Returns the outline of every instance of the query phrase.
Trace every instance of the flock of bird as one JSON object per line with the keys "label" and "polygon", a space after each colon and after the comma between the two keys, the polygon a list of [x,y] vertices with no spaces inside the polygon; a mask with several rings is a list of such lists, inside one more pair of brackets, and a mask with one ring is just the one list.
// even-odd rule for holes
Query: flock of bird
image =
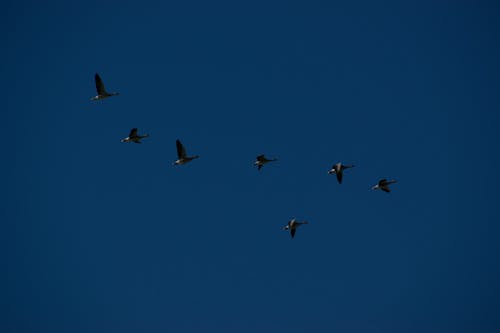
{"label": "flock of bird", "polygon": [[[182,165],[200,157],[197,155],[188,156],[187,152],[181,141],[176,139],[177,159],[173,163],[173,165]],[[97,95],[91,98],[92,101],[101,100],[113,96],[119,95],[119,92],[107,92],[100,76],[96,72],[95,77],[95,82],[97,93]],[[349,165],[338,162],[332,166],[331,170],[328,171],[328,174],[335,174],[339,184],[342,184],[344,170],[354,167],[356,165]],[[149,137],[149,134],[139,135],[137,128],[132,128],[128,136],[120,141],[123,142],[132,142],[140,144],[142,139]],[[309,222],[305,221],[301,222],[293,218],[281,229],[284,230],[289,230],[292,238],[294,238],[297,228]],[[398,181],[394,180],[388,180],[384,178],[379,180],[377,184],[372,187],[372,190],[381,190],[388,193],[391,191],[389,186]],[[257,168],[260,171],[265,164],[276,161],[278,160],[275,158],[269,159],[262,154],[257,156],[254,164]]]}

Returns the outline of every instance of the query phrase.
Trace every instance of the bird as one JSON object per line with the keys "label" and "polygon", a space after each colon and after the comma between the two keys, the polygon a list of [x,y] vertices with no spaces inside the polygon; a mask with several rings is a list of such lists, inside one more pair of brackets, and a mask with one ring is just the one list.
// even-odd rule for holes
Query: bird
{"label": "bird", "polygon": [[263,154],[256,156],[256,160],[254,163],[258,168],[259,172],[263,166],[267,163],[275,161],[277,161],[277,158],[271,159],[266,158]]}
{"label": "bird", "polygon": [[182,165],[187,163],[195,159],[199,158],[199,156],[197,155],[191,156],[187,156],[186,150],[182,143],[181,143],[179,139],[177,139],[176,142],[177,153],[178,159],[172,164],[175,165]]}
{"label": "bird", "polygon": [[354,167],[356,165],[345,165],[340,162],[334,164],[331,169],[329,172],[328,170],[328,174],[336,174],[337,180],[340,185],[342,183],[343,173],[344,170],[350,168]]}
{"label": "bird", "polygon": [[92,101],[97,100],[99,100],[107,98],[111,96],[119,95],[119,93],[117,92],[108,93],[105,89],[104,84],[101,78],[97,72],[95,75],[95,81],[97,93],[97,95],[91,98]]}
{"label": "bird", "polygon": [[296,230],[298,227],[304,224],[310,224],[306,221],[300,222],[298,221],[294,218],[293,218],[281,229],[284,230],[290,230],[291,239],[292,238],[294,238]]}
{"label": "bird", "polygon": [[389,185],[398,182],[395,180],[388,180],[384,178],[384,179],[379,180],[379,182],[371,188],[373,189],[371,190],[375,190],[379,189],[388,193],[391,191],[389,187]]}
{"label": "bird", "polygon": [[150,137],[149,136],[149,134],[142,135],[138,135],[138,129],[136,128],[132,128],[128,136],[120,141],[123,142],[132,142],[137,143],[139,144],[143,142],[139,141],[144,138]]}

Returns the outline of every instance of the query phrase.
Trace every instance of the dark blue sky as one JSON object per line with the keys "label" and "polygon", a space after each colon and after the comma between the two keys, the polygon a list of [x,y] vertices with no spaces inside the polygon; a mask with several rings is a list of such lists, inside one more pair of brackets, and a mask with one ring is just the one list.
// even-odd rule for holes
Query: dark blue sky
{"label": "dark blue sky", "polygon": [[[500,332],[500,260],[498,192],[500,79],[499,8],[495,1],[178,1],[143,1],[137,3],[84,1],[9,2],[3,6],[2,90],[4,100],[1,226],[0,332],[31,332],[463,332]],[[173,167],[177,137],[200,159],[181,167]],[[89,100],[95,93],[93,75],[100,73],[108,89],[122,94],[97,103]],[[336,161],[356,164],[340,185],[327,172]],[[152,135],[141,145],[120,143],[133,126]],[[295,239],[279,229],[292,217],[311,222],[297,231]],[[369,189],[382,177],[399,179],[391,194]],[[251,164],[260,152],[280,160],[259,172]]]}

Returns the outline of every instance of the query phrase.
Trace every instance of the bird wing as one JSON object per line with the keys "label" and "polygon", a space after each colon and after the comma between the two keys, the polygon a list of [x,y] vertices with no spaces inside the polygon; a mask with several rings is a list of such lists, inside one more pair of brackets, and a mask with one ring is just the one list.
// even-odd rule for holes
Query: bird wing
{"label": "bird wing", "polygon": [[387,179],[384,178],[384,179],[379,180],[378,185],[381,186],[385,185],[387,183]]}
{"label": "bird wing", "polygon": [[257,161],[262,162],[266,161],[265,160],[265,158],[263,154],[261,155],[259,155],[256,157]]}
{"label": "bird wing", "polygon": [[180,141],[180,140],[177,139],[176,142],[177,154],[179,159],[182,159],[186,157],[186,150],[185,148]]}
{"label": "bird wing", "polygon": [[336,171],[336,176],[339,184],[343,183],[342,182],[343,171],[342,173],[342,171],[338,171],[337,173]]}
{"label": "bird wing", "polygon": [[296,230],[295,228],[291,228],[290,231],[291,234],[291,238],[294,238]]}
{"label": "bird wing", "polygon": [[137,136],[137,132],[138,132],[137,128],[132,128],[129,134],[129,136],[130,138],[135,137]]}
{"label": "bird wing", "polygon": [[97,93],[98,95],[102,95],[106,94],[106,90],[105,89],[104,84],[100,76],[96,72],[95,77],[95,81]]}
{"label": "bird wing", "polygon": [[390,189],[387,187],[381,187],[379,188],[385,192],[390,193]]}
{"label": "bird wing", "polygon": [[258,171],[260,171],[263,165],[261,164],[260,164],[256,167],[258,167]]}

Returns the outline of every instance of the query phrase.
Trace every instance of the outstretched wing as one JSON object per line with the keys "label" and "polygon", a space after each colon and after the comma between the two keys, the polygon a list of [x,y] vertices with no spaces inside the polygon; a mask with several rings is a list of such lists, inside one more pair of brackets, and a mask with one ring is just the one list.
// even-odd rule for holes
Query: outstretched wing
{"label": "outstretched wing", "polygon": [[341,171],[340,171],[336,172],[336,174],[337,180],[339,184],[342,184],[342,180],[343,172]]}
{"label": "outstretched wing", "polygon": [[136,137],[138,133],[138,129],[136,128],[132,128],[129,135],[130,138]]}
{"label": "outstretched wing", "polygon": [[381,187],[379,188],[385,192],[390,193],[390,189],[387,187]]}
{"label": "outstretched wing", "polygon": [[176,142],[177,154],[179,159],[182,159],[186,157],[186,150],[185,148],[180,141],[180,140],[177,139]]}
{"label": "outstretched wing", "polygon": [[256,157],[257,161],[262,162],[266,161],[265,160],[264,154],[260,154],[262,155],[259,155]]}
{"label": "outstretched wing", "polygon": [[97,93],[99,95],[104,95],[106,94],[106,90],[105,89],[104,84],[98,73],[96,73],[95,76],[95,81]]}
{"label": "outstretched wing", "polygon": [[290,230],[291,238],[294,238],[296,230],[295,228],[291,229]]}
{"label": "outstretched wing", "polygon": [[383,186],[387,184],[387,179],[384,178],[384,179],[379,180],[378,184],[379,186]]}
{"label": "outstretched wing", "polygon": [[263,165],[261,164],[259,164],[258,167],[258,171],[260,171]]}

